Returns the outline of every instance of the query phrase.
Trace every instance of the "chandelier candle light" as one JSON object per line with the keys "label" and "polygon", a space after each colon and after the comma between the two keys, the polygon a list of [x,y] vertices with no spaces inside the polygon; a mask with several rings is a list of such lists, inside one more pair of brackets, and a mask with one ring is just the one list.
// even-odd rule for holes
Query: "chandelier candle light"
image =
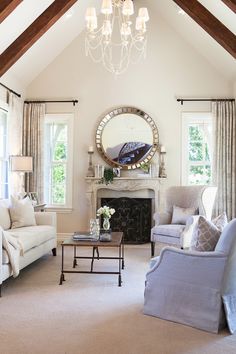
{"label": "chandelier candle light", "polygon": [[86,19],[87,32],[85,42],[86,55],[91,57],[93,61],[97,63],[102,62],[105,68],[110,72],[116,75],[123,73],[127,69],[130,62],[138,62],[146,53],[146,45],[147,41],[146,36],[146,23],[149,19],[149,16],[147,8],[140,8],[136,20],[135,29],[133,28],[131,19],[134,12],[134,5],[132,0],[103,0],[101,10],[101,12],[104,16],[102,25],[99,29],[98,24],[96,10],[94,7],[87,8],[85,19]]}

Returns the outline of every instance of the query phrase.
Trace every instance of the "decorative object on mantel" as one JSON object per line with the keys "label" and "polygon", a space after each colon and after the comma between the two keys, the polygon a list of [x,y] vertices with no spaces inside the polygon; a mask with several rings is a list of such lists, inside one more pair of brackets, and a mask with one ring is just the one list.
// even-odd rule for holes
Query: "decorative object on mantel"
{"label": "decorative object on mantel", "polygon": [[121,175],[121,168],[117,167],[119,168],[113,168],[113,173],[114,177],[118,177],[118,179]]}
{"label": "decorative object on mantel", "polygon": [[[86,19],[87,32],[85,42],[86,56],[90,56],[95,63],[102,62],[103,66],[110,72],[117,76],[127,70],[130,62],[137,63],[146,55],[146,45],[147,41],[146,36],[146,24],[149,20],[149,16],[147,8],[140,8],[139,11],[135,26],[136,32],[132,29],[132,22],[131,17],[134,13],[134,5],[132,0],[103,0],[102,5],[101,12],[104,16],[103,25],[97,30],[98,26],[97,20],[96,9],[92,7],[87,8],[85,19]],[[113,60],[117,57],[117,61]]]}
{"label": "decorative object on mantel", "polygon": [[162,144],[160,151],[161,162],[160,167],[160,178],[167,178],[166,170],[165,169],[165,162],[164,157],[166,153],[166,150],[164,146]]}
{"label": "decorative object on mantel", "polygon": [[104,160],[110,165],[114,167],[119,167],[123,170],[133,170],[140,167],[141,163],[149,163],[157,151],[159,142],[159,136],[157,126],[151,117],[143,111],[134,107],[121,107],[113,110],[106,114],[101,120],[97,128],[96,135],[96,144],[98,151]]}
{"label": "decorative object on mantel", "polygon": [[91,146],[88,148],[89,160],[89,165],[87,173],[87,177],[94,177],[94,168],[92,162],[92,156],[94,152],[93,146]]}
{"label": "decorative object on mantel", "polygon": [[99,182],[100,184],[105,183],[107,186],[108,184],[113,182],[114,177],[116,177],[112,168],[105,168],[104,171],[103,177],[101,178]]}
{"label": "decorative object on mantel", "polygon": [[109,207],[105,205],[104,206],[99,208],[97,211],[97,216],[102,216],[103,218],[103,226],[104,230],[109,230],[110,228],[110,224],[109,220],[114,213],[115,213],[115,209]]}

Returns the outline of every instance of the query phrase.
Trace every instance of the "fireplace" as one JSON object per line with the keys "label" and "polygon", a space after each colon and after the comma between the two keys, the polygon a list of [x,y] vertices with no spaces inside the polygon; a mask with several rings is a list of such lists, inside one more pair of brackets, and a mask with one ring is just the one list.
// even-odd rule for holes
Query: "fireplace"
{"label": "fireplace", "polygon": [[150,242],[151,221],[152,213],[152,198],[141,198],[117,197],[115,198],[101,198],[101,206],[106,205],[115,209],[116,210],[115,214],[111,217],[111,225],[112,231],[123,231],[124,235],[124,239],[125,243],[134,244],[138,244],[143,243]]}

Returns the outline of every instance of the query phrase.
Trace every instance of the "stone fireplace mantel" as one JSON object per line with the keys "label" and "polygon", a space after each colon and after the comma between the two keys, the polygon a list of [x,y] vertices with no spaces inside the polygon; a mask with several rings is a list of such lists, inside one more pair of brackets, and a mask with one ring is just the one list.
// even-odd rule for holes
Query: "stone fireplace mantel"
{"label": "stone fireplace mantel", "polygon": [[114,191],[117,197],[119,197],[119,192],[123,192],[148,191],[153,191],[154,207],[153,213],[157,211],[160,207],[162,198],[163,186],[166,180],[165,178],[137,177],[124,177],[114,178],[113,183],[107,184],[99,184],[100,178],[90,177],[86,177],[87,189],[86,194],[89,207],[89,217],[92,218],[96,217],[96,211],[98,207],[98,192],[101,197],[103,189],[105,191],[107,190]]}

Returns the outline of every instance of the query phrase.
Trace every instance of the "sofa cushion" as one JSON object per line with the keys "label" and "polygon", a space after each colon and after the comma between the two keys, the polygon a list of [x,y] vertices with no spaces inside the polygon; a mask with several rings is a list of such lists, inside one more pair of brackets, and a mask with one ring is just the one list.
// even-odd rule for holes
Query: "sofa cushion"
{"label": "sofa cushion", "polygon": [[179,207],[175,205],[173,207],[173,211],[171,224],[181,224],[186,225],[187,219],[191,216],[196,214],[196,209],[194,208],[185,208]]}
{"label": "sofa cushion", "polygon": [[56,238],[56,232],[55,227],[47,225],[36,225],[38,226],[33,226],[23,227],[16,229],[11,229],[6,232],[10,233],[13,237],[16,237],[21,245],[23,253],[24,253],[35,247],[36,247],[52,239]]}
{"label": "sofa cushion", "polygon": [[8,201],[3,199],[4,200],[0,200],[0,226],[5,230],[9,229],[11,226],[11,221],[9,213],[9,206]]}
{"label": "sofa cushion", "polygon": [[156,234],[163,235],[167,236],[180,238],[181,233],[182,233],[185,228],[185,225],[168,224],[166,225],[159,225],[154,227],[153,229],[153,233]]}
{"label": "sofa cushion", "polygon": [[34,210],[31,202],[29,198],[27,197],[23,199],[19,200],[18,200],[13,197],[11,197],[11,203],[9,209],[12,224],[11,227],[12,229],[17,228],[34,225],[36,225]]}

